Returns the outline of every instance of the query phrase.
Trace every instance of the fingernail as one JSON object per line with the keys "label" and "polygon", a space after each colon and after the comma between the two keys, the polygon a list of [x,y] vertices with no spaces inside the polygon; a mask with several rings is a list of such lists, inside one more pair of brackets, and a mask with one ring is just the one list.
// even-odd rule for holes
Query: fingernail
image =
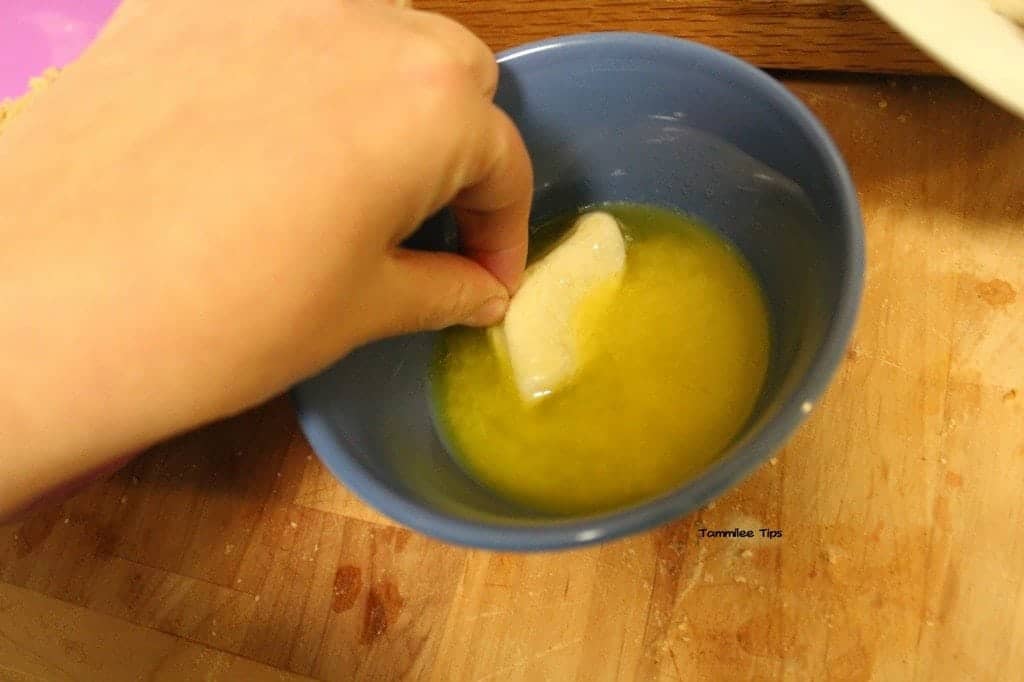
{"label": "fingernail", "polygon": [[490,326],[496,324],[502,320],[508,307],[508,299],[504,297],[491,297],[474,311],[464,323],[469,326],[479,327]]}

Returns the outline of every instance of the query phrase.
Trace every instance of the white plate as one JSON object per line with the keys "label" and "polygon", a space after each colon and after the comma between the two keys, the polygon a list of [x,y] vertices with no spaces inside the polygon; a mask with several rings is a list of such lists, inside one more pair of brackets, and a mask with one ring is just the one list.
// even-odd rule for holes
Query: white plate
{"label": "white plate", "polygon": [[866,4],[928,54],[981,93],[1019,116],[1024,117],[1024,29],[997,13],[983,0],[863,0]]}

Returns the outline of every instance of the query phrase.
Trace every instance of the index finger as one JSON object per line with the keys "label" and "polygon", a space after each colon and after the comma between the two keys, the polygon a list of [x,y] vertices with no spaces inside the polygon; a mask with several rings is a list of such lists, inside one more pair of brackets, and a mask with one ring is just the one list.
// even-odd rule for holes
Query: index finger
{"label": "index finger", "polygon": [[481,265],[505,285],[511,295],[520,285],[526,261],[528,245],[528,223],[532,198],[533,178],[532,165],[524,143],[516,127],[506,114],[494,105],[490,105],[485,115],[484,134],[478,136],[474,152],[477,156],[474,175],[451,203],[459,228],[461,246],[464,254]]}

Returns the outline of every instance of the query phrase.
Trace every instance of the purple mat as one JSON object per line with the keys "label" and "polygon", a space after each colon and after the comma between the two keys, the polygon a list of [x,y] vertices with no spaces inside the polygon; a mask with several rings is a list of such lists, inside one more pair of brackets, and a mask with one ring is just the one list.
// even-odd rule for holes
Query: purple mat
{"label": "purple mat", "polygon": [[121,0],[0,0],[0,99],[17,96],[25,92],[29,78],[40,73],[50,66],[63,66],[72,60],[86,47],[119,4]]}

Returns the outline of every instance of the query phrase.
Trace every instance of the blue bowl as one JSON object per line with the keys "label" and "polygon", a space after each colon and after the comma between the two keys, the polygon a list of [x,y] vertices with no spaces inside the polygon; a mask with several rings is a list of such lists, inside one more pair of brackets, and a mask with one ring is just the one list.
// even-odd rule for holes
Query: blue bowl
{"label": "blue bowl", "polygon": [[[647,529],[690,512],[739,482],[785,441],[818,401],[841,359],[853,327],[861,293],[864,263],[863,230],[854,188],[837,149],[812,114],[777,82],[757,69],[726,54],[692,42],[645,34],[601,33],[562,37],[514,48],[499,55],[501,74],[496,101],[519,125],[535,165],[534,221],[607,200],[665,205],[696,217],[720,232],[743,252],[762,282],[772,314],[774,344],[766,386],[750,421],[721,458],[696,477],[661,497],[599,515],[558,519],[515,508],[472,481],[447,453],[435,431],[427,379],[436,339],[435,334],[408,335],[363,347],[293,390],[302,428],[324,464],[362,499],[402,524],[445,541],[483,548],[526,551],[568,548],[603,541]],[[444,213],[427,222],[414,238],[414,246],[455,249],[454,224]]]}

